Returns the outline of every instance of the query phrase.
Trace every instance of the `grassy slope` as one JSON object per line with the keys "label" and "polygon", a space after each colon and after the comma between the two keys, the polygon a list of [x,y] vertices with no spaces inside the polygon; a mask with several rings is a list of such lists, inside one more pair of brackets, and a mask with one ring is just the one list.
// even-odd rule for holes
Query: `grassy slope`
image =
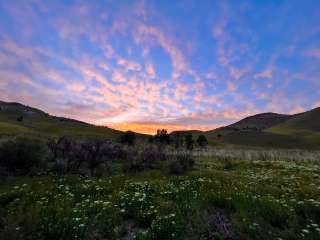
{"label": "grassy slope", "polygon": [[266,130],[266,132],[285,135],[285,136],[298,137],[311,144],[316,144],[320,145],[320,108],[319,108],[300,114],[294,115],[290,120],[272,127]]}
{"label": "grassy slope", "polygon": [[[105,127],[100,127],[88,124],[74,120],[51,116],[39,110],[18,104],[11,104],[0,102],[0,135],[31,135],[37,137],[53,137],[66,136],[78,138],[99,138],[118,139],[122,132]],[[23,116],[23,122],[16,121],[19,116]]]}
{"label": "grassy slope", "polygon": [[298,137],[290,136],[279,134],[265,132],[236,132],[230,133],[223,137],[221,141],[225,143],[248,146],[264,147],[273,148],[315,148],[316,146],[310,143],[310,144]]}
{"label": "grassy slope", "polygon": [[196,139],[200,134],[204,134],[208,139],[210,144],[220,144],[224,145],[226,144],[250,146],[280,148],[320,148],[320,108],[307,112],[291,116],[287,115],[270,113],[260,114],[246,118],[228,126],[205,132],[197,131],[179,131],[184,134],[191,133]]}

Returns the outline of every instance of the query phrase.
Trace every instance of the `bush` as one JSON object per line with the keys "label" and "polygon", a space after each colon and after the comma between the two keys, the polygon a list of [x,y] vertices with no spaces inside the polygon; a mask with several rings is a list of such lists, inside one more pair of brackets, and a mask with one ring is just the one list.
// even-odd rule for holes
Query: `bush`
{"label": "bush", "polygon": [[186,149],[192,151],[194,146],[194,142],[192,134],[187,134],[189,135],[185,135],[185,141]]}
{"label": "bush", "polygon": [[124,133],[121,137],[120,141],[121,143],[129,145],[129,146],[134,145],[136,139],[136,135],[135,133],[131,131],[128,131]]}
{"label": "bush", "polygon": [[9,173],[17,175],[21,175],[30,173],[32,169],[37,169],[41,167],[41,165],[44,161],[46,150],[45,145],[39,141],[25,138],[16,138],[18,139],[8,141],[4,143],[0,147],[0,168],[4,169]]}
{"label": "bush", "polygon": [[194,166],[195,162],[193,158],[190,154],[184,153],[179,153],[177,154],[172,156],[172,157],[169,161],[168,169],[170,174],[181,174],[192,169]]}
{"label": "bush", "polygon": [[197,140],[198,145],[202,148],[206,147],[208,145],[208,141],[206,137],[203,135],[199,135],[198,139]]}
{"label": "bush", "polygon": [[194,159],[190,154],[181,152],[175,153],[171,153],[166,149],[162,147],[149,146],[145,148],[138,150],[135,148],[127,148],[127,157],[123,164],[124,171],[129,172],[136,172],[155,169],[162,170],[171,174],[180,174],[185,172],[193,168],[194,164]]}
{"label": "bush", "polygon": [[18,122],[22,122],[24,118],[22,117],[24,116],[19,116],[17,119]]}
{"label": "bush", "polygon": [[[85,170],[89,170],[91,176],[96,174],[101,175],[101,169],[109,170],[111,162],[116,159],[125,158],[126,154],[121,145],[113,143],[109,141],[95,141],[77,142],[73,140],[62,137],[56,141],[50,141],[48,145],[51,151],[54,163],[53,170],[60,173],[77,172],[85,165]],[[96,172],[98,168],[101,168],[99,173]]]}

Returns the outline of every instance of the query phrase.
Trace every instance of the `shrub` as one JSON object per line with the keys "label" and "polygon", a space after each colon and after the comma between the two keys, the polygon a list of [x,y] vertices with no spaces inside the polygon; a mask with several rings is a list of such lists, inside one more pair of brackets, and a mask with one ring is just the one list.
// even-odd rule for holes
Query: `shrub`
{"label": "shrub", "polygon": [[183,147],[184,143],[184,135],[182,133],[176,132],[178,133],[174,133],[172,136],[174,137],[172,137],[172,141],[174,145],[175,148],[178,149],[182,147]]}
{"label": "shrub", "polygon": [[195,161],[194,160],[192,156],[192,155],[185,153],[179,153],[174,155],[173,155],[171,159],[169,160],[168,169],[170,174],[181,174],[187,171],[192,169],[194,166]]}
{"label": "shrub", "polygon": [[146,170],[157,169],[162,170],[171,174],[180,174],[193,168],[194,164],[194,160],[192,156],[188,153],[181,153],[183,152],[175,153],[171,153],[166,149],[162,147],[158,146],[152,146],[152,145],[140,150],[133,148],[127,148],[127,157],[123,164],[124,171],[129,172],[127,171],[137,172]]}
{"label": "shrub", "polygon": [[[125,158],[126,154],[122,147],[118,144],[115,144],[109,141],[89,141],[80,143],[63,137],[56,141],[52,141],[48,143],[48,145],[52,153],[54,164],[54,170],[60,173],[66,173],[72,171],[79,171],[80,168],[85,165],[86,169],[90,171],[91,176],[96,174],[96,170],[100,167],[104,170],[109,170],[111,162],[115,159]],[[101,176],[101,170],[99,174]]]}
{"label": "shrub", "polygon": [[82,150],[81,146],[79,145],[74,141],[65,137],[60,137],[57,141],[53,140],[51,140],[48,144],[49,149],[51,150],[52,158],[52,159],[54,163],[54,170],[59,172],[60,173],[64,173],[72,171],[70,170],[78,169],[84,160],[85,154]]}
{"label": "shrub", "polygon": [[193,137],[191,134],[189,134],[185,136],[185,139],[186,149],[192,151],[194,146],[194,142]]}
{"label": "shrub", "polygon": [[128,131],[124,133],[121,137],[120,142],[124,144],[130,145],[134,145],[136,137],[136,134],[135,133],[131,131]]}
{"label": "shrub", "polygon": [[24,116],[19,116],[17,119],[18,122],[22,122],[24,118],[22,117]]}
{"label": "shrub", "polygon": [[18,139],[8,141],[2,144],[0,148],[0,166],[10,173],[19,175],[22,174],[28,174],[32,169],[36,169],[40,167],[45,157],[46,149],[44,145],[40,141],[24,138],[16,138]]}
{"label": "shrub", "polygon": [[208,141],[206,137],[204,135],[200,135],[197,140],[198,145],[203,148],[204,146],[205,148],[208,144]]}

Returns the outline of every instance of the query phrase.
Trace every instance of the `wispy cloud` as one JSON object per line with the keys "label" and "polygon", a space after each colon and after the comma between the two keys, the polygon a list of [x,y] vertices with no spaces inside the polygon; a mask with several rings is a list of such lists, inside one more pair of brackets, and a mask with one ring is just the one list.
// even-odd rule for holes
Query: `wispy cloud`
{"label": "wispy cloud", "polygon": [[[320,99],[319,58],[317,20],[313,11],[306,6],[300,8],[308,14],[304,16],[290,16],[281,8],[272,9],[279,18],[279,24],[262,9],[268,9],[268,3],[263,7],[253,3],[203,1],[201,11],[197,7],[187,14],[188,4],[181,8],[181,4],[174,2],[170,4],[146,1],[136,1],[128,2],[110,1],[106,3],[98,1],[70,1],[68,5],[61,2],[45,2],[36,0],[28,3],[22,1],[0,2],[0,98],[9,101],[18,101],[41,108],[50,113],[78,119],[101,125],[109,125],[122,130],[132,129],[142,132],[154,132],[156,128],[168,128],[169,131],[183,129],[199,129],[206,130],[230,123],[248,115],[264,111],[291,112],[316,107]],[[293,22],[299,22],[303,28],[303,34],[281,31],[282,27],[289,30],[293,28]],[[299,5],[295,2],[289,8]]]}

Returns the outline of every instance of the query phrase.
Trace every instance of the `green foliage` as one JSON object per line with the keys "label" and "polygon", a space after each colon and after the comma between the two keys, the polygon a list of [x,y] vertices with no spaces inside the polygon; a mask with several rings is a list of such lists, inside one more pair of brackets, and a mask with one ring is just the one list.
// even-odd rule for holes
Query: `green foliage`
{"label": "green foliage", "polygon": [[170,136],[167,131],[168,130],[163,129],[161,130],[157,130],[157,134],[153,137],[155,142],[158,142],[162,144],[170,144]]}
{"label": "green foliage", "polygon": [[125,172],[136,172],[155,169],[162,170],[163,172],[167,172],[171,174],[181,174],[186,172],[192,169],[194,165],[194,160],[192,156],[188,153],[180,152],[172,153],[168,150],[163,147],[151,145],[139,150],[132,148],[128,148],[126,151],[126,158],[123,162],[123,167]]}
{"label": "green foliage", "polygon": [[207,146],[208,145],[208,141],[206,137],[203,135],[199,135],[198,139],[197,137],[197,142],[200,147],[202,147],[202,148]]}
{"label": "green foliage", "polygon": [[23,116],[19,116],[17,119],[18,122],[22,122],[23,120]]}
{"label": "green foliage", "polygon": [[136,134],[135,133],[131,131],[128,131],[124,133],[121,137],[120,142],[124,144],[126,144],[130,146],[134,145],[135,143],[136,138]]}
{"label": "green foliage", "polygon": [[185,141],[186,149],[191,151],[192,149],[193,151],[194,143],[194,142],[192,134],[189,134],[185,135]]}
{"label": "green foliage", "polygon": [[90,175],[93,176],[102,175],[103,171],[110,167],[112,161],[125,158],[126,155],[122,145],[114,143],[110,141],[102,141],[98,140],[94,141],[86,141],[78,142],[64,137],[57,140],[58,141],[53,140],[49,141],[48,145],[50,150],[51,150],[52,160],[54,162],[54,166],[53,170],[58,173],[63,174],[69,173],[71,172],[75,173],[80,171],[80,169],[87,169],[90,171]]}
{"label": "green foliage", "polygon": [[0,147],[0,166],[10,173],[15,174],[27,174],[33,169],[39,168],[44,161],[46,150],[45,146],[42,142],[35,140],[24,138],[19,138],[7,141],[3,143]]}
{"label": "green foliage", "polygon": [[169,162],[169,166],[167,167],[170,174],[181,174],[193,169],[194,163],[195,163],[194,159],[191,154],[185,153],[178,153],[170,158]]}
{"label": "green foliage", "polygon": [[[257,239],[261,240],[276,239],[290,240],[307,239],[315,240],[320,238],[320,194],[319,190],[320,180],[320,164],[316,161],[285,160],[288,158],[273,158],[267,154],[255,154],[251,160],[247,151],[246,158],[231,157],[226,149],[223,156],[220,151],[215,157],[201,157],[196,159],[195,170],[184,175],[167,175],[155,170],[136,173],[118,174],[97,179],[68,175],[64,177],[55,176],[27,177],[19,177],[0,185],[0,239],[133,239]],[[152,151],[144,155],[152,158]],[[300,151],[297,156],[303,156]]]}

